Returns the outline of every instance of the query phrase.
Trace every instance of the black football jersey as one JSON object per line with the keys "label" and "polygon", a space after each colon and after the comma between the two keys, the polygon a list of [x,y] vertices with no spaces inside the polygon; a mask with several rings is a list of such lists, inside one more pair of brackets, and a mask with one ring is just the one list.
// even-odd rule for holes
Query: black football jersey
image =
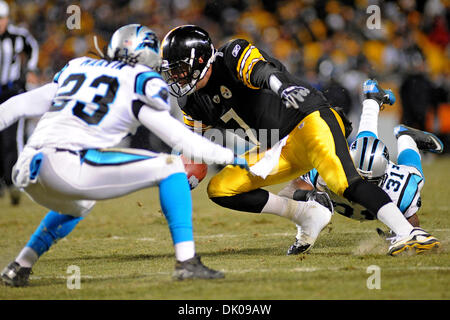
{"label": "black football jersey", "polygon": [[[257,140],[266,139],[267,147],[269,147],[290,133],[297,124],[309,113],[330,106],[323,94],[307,83],[290,75],[281,63],[264,52],[259,50],[247,41],[242,39],[237,39],[229,42],[220,48],[213,64],[211,77],[205,87],[187,96],[180,98],[178,104],[189,121],[201,121],[203,126],[235,130],[239,133],[245,132],[244,138],[253,143]],[[270,89],[268,82],[269,74],[264,74],[263,69],[257,67],[267,63],[284,73],[285,73],[293,84],[307,88],[310,92],[305,98],[300,109],[286,108],[279,96]]]}

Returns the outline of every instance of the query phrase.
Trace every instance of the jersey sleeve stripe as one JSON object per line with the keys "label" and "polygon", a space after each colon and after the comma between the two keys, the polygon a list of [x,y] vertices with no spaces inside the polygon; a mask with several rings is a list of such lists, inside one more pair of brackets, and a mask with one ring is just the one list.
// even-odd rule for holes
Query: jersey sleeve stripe
{"label": "jersey sleeve stripe", "polygon": [[141,109],[145,104],[141,101],[138,100],[134,100],[132,103],[132,110],[134,117],[138,120],[139,120],[138,116]]}
{"label": "jersey sleeve stripe", "polygon": [[194,130],[200,130],[201,128],[202,132],[203,132],[210,128],[211,127],[204,124],[200,121],[193,120],[193,119],[186,115],[183,116],[183,121],[184,123],[189,129]]}
{"label": "jersey sleeve stripe", "polygon": [[145,95],[145,86],[147,82],[148,81],[152,79],[157,78],[162,79],[160,74],[154,71],[149,71],[140,73],[136,76],[135,83],[135,92],[141,95]]}
{"label": "jersey sleeve stripe", "polygon": [[67,64],[57,73],[56,73],[53,79],[54,84],[55,83],[58,83],[59,78],[62,73],[68,66],[68,64]]}
{"label": "jersey sleeve stripe", "polygon": [[243,81],[246,86],[253,89],[258,89],[258,87],[253,86],[250,81],[250,77],[254,66],[257,62],[266,60],[264,58],[256,47],[249,44],[243,51],[238,61],[237,68],[237,74],[239,79]]}
{"label": "jersey sleeve stripe", "polygon": [[418,192],[419,189],[418,186],[422,180],[423,179],[418,176],[409,174],[409,175],[406,182],[404,187],[398,200],[399,208],[402,212],[403,213],[405,213],[411,205]]}

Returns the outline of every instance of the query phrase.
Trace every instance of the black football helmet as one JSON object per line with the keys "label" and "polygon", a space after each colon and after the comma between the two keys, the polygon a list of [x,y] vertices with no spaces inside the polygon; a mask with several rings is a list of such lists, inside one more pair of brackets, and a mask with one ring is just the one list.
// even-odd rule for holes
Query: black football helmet
{"label": "black football helmet", "polygon": [[161,70],[163,78],[169,85],[171,94],[177,97],[181,97],[193,92],[198,81],[204,77],[215,57],[215,49],[207,32],[198,26],[192,25],[184,25],[171,30],[165,37],[162,42],[161,49],[162,65]]}

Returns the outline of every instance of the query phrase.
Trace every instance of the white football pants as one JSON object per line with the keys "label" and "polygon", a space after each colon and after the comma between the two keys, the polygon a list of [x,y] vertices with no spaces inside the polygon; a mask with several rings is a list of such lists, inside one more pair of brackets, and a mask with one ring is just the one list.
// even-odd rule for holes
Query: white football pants
{"label": "white football pants", "polygon": [[[157,186],[160,181],[173,174],[185,171],[181,158],[173,155],[153,153],[145,150],[131,149],[113,149],[91,150],[83,156],[73,152],[51,149],[41,149],[43,157],[39,172],[36,179],[29,181],[26,186],[22,185],[24,190],[34,201],[43,206],[60,213],[75,216],[85,216],[91,211],[97,200],[101,200],[119,197],[141,189]],[[31,159],[24,159],[20,158],[14,169],[14,175],[18,176],[21,170],[28,173]]]}

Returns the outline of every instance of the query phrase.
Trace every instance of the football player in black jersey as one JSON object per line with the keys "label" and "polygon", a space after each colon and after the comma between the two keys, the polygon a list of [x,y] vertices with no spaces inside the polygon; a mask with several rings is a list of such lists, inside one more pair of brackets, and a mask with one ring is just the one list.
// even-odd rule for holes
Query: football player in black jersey
{"label": "football player in black jersey", "polygon": [[[289,219],[300,225],[304,231],[309,230],[314,238],[331,219],[330,210],[314,201],[298,202],[278,196],[263,189],[263,187],[288,181],[315,168],[333,192],[365,207],[399,236],[389,249],[389,254],[395,255],[408,249],[426,250],[435,247],[435,238],[423,230],[414,228],[382,189],[360,177],[350,156],[345,134],[347,121],[329,103],[321,92],[289,73],[282,63],[242,38],[233,40],[216,50],[207,32],[198,26],[184,25],[171,30],[162,41],[162,73],[185,116],[185,123],[194,129],[198,126],[205,130],[209,128],[238,129],[246,133],[247,139],[255,144],[258,151],[263,143],[271,150],[252,156],[252,150],[245,155],[252,172],[228,165],[212,178],[208,186],[208,197],[217,204],[230,209],[248,212],[275,214]],[[384,91],[374,88],[374,95],[381,101],[389,101]],[[259,133],[269,130],[278,134],[265,134],[269,141],[259,141]],[[275,157],[275,163],[270,164]]]}

